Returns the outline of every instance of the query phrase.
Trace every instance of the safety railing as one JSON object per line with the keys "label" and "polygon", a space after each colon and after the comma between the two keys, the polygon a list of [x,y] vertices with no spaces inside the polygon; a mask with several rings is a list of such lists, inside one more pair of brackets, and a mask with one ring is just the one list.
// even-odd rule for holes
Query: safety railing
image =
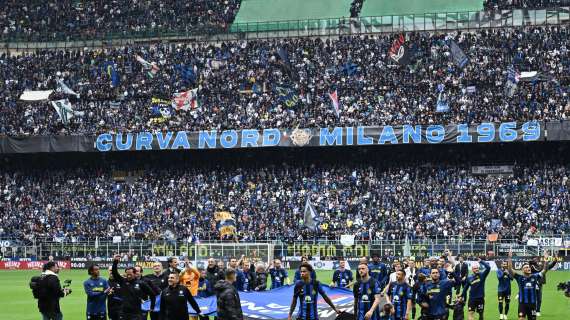
{"label": "safety railing", "polygon": [[215,25],[204,25],[197,27],[185,26],[179,29],[168,29],[160,28],[137,31],[73,33],[40,33],[28,34],[16,33],[0,34],[0,50],[54,49],[77,48],[100,48],[161,41],[232,41],[258,39],[349,35],[422,31],[442,31],[531,26],[561,25],[570,23],[570,6],[537,10],[521,9],[494,11],[476,11],[396,15],[373,17],[316,19],[276,21],[265,21],[246,23],[235,23],[228,27]]}
{"label": "safety railing", "polygon": [[[434,256],[441,255],[447,250],[468,256],[494,255],[505,256],[510,249],[518,255],[535,255],[542,249],[554,249],[568,247],[570,239],[567,235],[554,235],[550,236],[536,236],[540,241],[534,244],[514,239],[501,239],[495,242],[490,242],[483,239],[438,239],[357,241],[349,244],[336,241],[317,240],[313,241],[261,241],[244,243],[196,242],[169,240],[141,240],[125,239],[121,241],[103,240],[90,240],[76,241],[62,238],[60,242],[52,239],[36,239],[31,242],[27,241],[9,240],[10,245],[2,247],[2,256],[6,258],[45,258],[49,256],[60,257],[111,257],[117,253],[128,253],[139,257],[156,256],[187,255],[193,259],[198,253],[202,258],[220,251],[220,247],[226,246],[230,248],[241,246],[269,245],[273,251],[272,256],[279,257],[308,255],[312,256],[349,257],[369,256],[375,253],[382,255],[411,256]],[[566,250],[566,255],[570,254],[570,250]]]}

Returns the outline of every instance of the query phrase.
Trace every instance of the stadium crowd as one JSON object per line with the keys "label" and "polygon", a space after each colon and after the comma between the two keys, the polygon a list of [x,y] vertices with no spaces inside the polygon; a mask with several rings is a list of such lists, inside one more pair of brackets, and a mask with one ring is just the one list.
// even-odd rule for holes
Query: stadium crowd
{"label": "stadium crowd", "polygon": [[[132,46],[102,50],[39,51],[34,53],[0,57],[0,135],[92,134],[116,131],[229,129],[281,127],[322,127],[334,125],[377,125],[411,123],[420,124],[498,121],[559,120],[570,118],[568,28],[564,26],[520,29],[481,30],[468,33],[452,34],[411,33],[406,35],[406,43],[415,53],[409,65],[400,65],[390,58],[388,53],[394,41],[394,35],[353,36],[336,39],[308,39],[268,40],[215,44],[159,44],[141,47]],[[58,78],[80,96],[69,96],[76,115],[65,127],[49,102],[27,102],[18,100],[23,91],[56,89]],[[169,110],[167,117],[160,112],[158,122],[151,108],[151,98],[172,99],[174,93],[187,91],[198,88],[197,95],[198,108],[185,111]],[[508,70],[512,65],[517,73],[534,70],[539,73],[530,81],[520,81],[513,95],[507,94]],[[449,39],[455,39],[470,61],[463,69],[454,64]],[[449,105],[449,112],[436,112],[436,104],[441,92]],[[340,107],[338,117],[332,105],[329,92],[338,91]],[[154,63],[151,71],[136,60],[138,55],[150,64]],[[291,65],[286,64],[279,53],[288,54]],[[52,100],[62,98],[64,93],[52,93]]]}
{"label": "stadium crowd", "polygon": [[563,6],[570,6],[570,0],[485,0],[484,6],[486,10],[500,10],[523,9],[541,9],[558,7]]}
{"label": "stadium crowd", "polygon": [[[466,238],[474,237],[485,238],[491,231],[499,231],[502,237],[523,239],[534,232],[561,234],[570,232],[570,198],[569,185],[570,167],[543,163],[532,166],[517,166],[513,177],[473,175],[467,167],[445,166],[406,166],[382,168],[359,165],[350,166],[332,165],[298,167],[285,165],[254,168],[184,167],[147,170],[131,181],[123,183],[115,182],[109,169],[44,170],[35,172],[7,171],[0,177],[0,236],[10,236],[28,239],[33,236],[90,238],[121,235],[125,238],[154,239],[165,238],[168,229],[176,238],[200,240],[220,239],[213,213],[220,211],[230,211],[234,216],[239,237],[242,241],[271,239],[294,240],[321,238],[335,239],[341,234],[355,234],[357,239],[402,239],[408,236],[414,239],[441,237]],[[304,213],[307,197],[316,210],[320,222],[317,230],[309,230],[304,224]]]}
{"label": "stadium crowd", "polygon": [[112,33],[118,36],[129,36],[133,34],[140,34],[146,31],[155,31],[170,32],[174,31],[185,32],[206,26],[216,29],[226,30],[233,21],[240,6],[241,0],[218,0],[214,1],[202,0],[183,1],[169,0],[107,1],[103,3],[91,0],[85,1],[60,0],[40,1],[33,1],[5,0],[0,9],[0,38],[24,38],[36,41],[101,37],[107,34]]}

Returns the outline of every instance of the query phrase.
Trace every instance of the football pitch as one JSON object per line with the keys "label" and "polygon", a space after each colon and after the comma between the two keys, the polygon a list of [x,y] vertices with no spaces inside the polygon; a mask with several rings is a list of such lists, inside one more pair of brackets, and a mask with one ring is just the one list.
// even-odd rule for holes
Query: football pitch
{"label": "football pitch", "polygon": [[[0,319],[15,320],[36,320],[40,318],[37,308],[37,301],[33,299],[31,291],[28,284],[31,277],[40,273],[37,271],[0,271]],[[557,320],[570,319],[570,299],[565,297],[561,291],[557,291],[556,287],[558,283],[570,280],[570,272],[552,271],[547,276],[548,281],[543,290],[542,316],[538,319],[551,320]],[[86,296],[83,290],[82,282],[88,278],[87,272],[82,270],[61,270],[60,275],[61,280],[71,279],[73,292],[70,296],[63,298],[61,303],[64,319],[72,320],[85,319]],[[499,319],[496,290],[497,286],[497,278],[493,271],[486,280],[486,298],[485,319]],[[515,297],[519,287],[513,281],[513,295],[508,319],[517,319],[517,304]],[[317,271],[317,277],[323,283],[328,284],[332,277],[332,271]],[[294,271],[289,271],[290,278],[293,279]],[[107,277],[107,272],[103,271],[103,277]]]}

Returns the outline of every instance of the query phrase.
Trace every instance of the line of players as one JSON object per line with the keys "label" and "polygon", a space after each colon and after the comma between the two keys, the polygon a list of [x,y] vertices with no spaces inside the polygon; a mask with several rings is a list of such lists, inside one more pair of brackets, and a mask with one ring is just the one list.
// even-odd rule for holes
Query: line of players
{"label": "line of players", "polygon": [[[431,320],[447,320],[453,309],[453,319],[463,319],[464,306],[467,301],[470,320],[474,319],[476,312],[483,320],[485,283],[491,267],[483,260],[472,266],[472,274],[468,275],[468,266],[460,255],[456,262],[449,251],[443,257],[424,260],[422,268],[417,269],[415,260],[410,258],[394,262],[391,269],[374,254],[370,263],[366,257],[360,259],[355,280],[343,259],[339,261],[339,269],[334,272],[331,287],[352,287],[355,299],[354,310],[357,319],[390,320],[418,319]],[[213,293],[215,283],[224,279],[223,264],[218,265],[215,260],[209,258],[207,270],[197,270],[187,261],[183,270],[178,269],[177,257],[169,258],[169,268],[163,272],[161,263],[154,264],[152,274],[143,276],[141,267],[127,268],[123,278],[116,270],[117,258],[114,263],[115,269],[111,268],[109,282],[99,277],[99,269],[95,266],[89,269],[90,278],[84,284],[88,297],[87,318],[92,320],[105,319],[105,300],[109,299],[107,305],[109,319],[116,319],[147,319],[147,313],[152,320],[160,319],[160,312],[143,312],[140,307],[141,300],[150,300],[150,310],[154,309],[155,297],[160,296],[169,286],[183,292],[183,296],[199,312],[192,295],[204,297]],[[502,262],[497,274],[499,281],[498,290],[500,319],[507,319],[511,293],[511,280],[516,279],[519,285],[519,319],[535,319],[540,303],[541,292],[545,273],[556,264],[554,262],[540,270],[539,264],[525,264],[522,269],[522,275],[514,273],[510,262]],[[271,278],[271,290],[289,284],[288,274],[277,258],[267,269],[260,264],[254,264],[243,258],[230,260],[229,269],[236,271],[233,285],[237,291],[261,291],[266,289],[267,275]],[[301,266],[295,273],[295,294],[292,305],[291,316],[299,299],[300,305],[297,319],[318,320],[316,295],[320,294],[328,301],[316,278],[316,273],[304,257]],[[379,306],[384,295],[388,303],[380,310]],[[124,294],[133,296],[132,302],[124,298]],[[330,303],[334,310],[339,310]]]}
{"label": "line of players", "polygon": [[[388,266],[380,261],[379,256],[374,256],[370,263],[366,257],[360,259],[355,280],[350,270],[346,269],[346,260],[339,261],[339,269],[334,272],[332,286],[352,288],[354,296],[354,313],[357,320],[407,320],[411,319],[436,320],[446,320],[450,318],[450,310],[453,310],[453,319],[463,319],[465,302],[468,307],[468,320],[474,320],[477,313],[479,320],[484,320],[485,294],[485,282],[491,270],[490,266],[485,260],[480,258],[473,265],[469,276],[467,264],[460,255],[456,261],[447,250],[445,255],[439,258],[425,259],[421,268],[417,269],[414,258],[406,258],[403,262],[397,261],[393,263],[393,272],[389,274]],[[508,260],[501,262],[497,272],[498,282],[498,294],[500,319],[507,319],[511,294],[511,281],[516,280],[519,288],[518,298],[519,302],[518,319],[536,319],[546,273],[555,266],[556,262],[541,266],[535,258],[535,263],[524,263],[521,273],[514,272],[512,264],[512,252]],[[299,269],[302,280],[296,282],[293,299],[290,309],[289,320],[291,320],[298,300],[300,304],[297,320],[318,320],[317,303],[319,293],[336,312],[340,313],[327,296],[314,276],[312,267],[304,262]],[[387,303],[380,309],[382,297],[386,297]],[[549,261],[546,253],[544,261]]]}

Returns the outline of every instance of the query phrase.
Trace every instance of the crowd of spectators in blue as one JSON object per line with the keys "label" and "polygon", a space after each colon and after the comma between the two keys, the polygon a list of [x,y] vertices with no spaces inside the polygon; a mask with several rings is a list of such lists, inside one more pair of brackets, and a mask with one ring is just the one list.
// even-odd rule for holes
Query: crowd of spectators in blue
{"label": "crowd of spectators in blue", "polygon": [[[116,182],[108,166],[61,170],[6,171],[0,177],[0,236],[24,239],[39,237],[85,238],[121,236],[125,239],[164,239],[167,232],[178,239],[211,240],[220,239],[213,216],[216,211],[230,211],[234,216],[239,237],[244,242],[255,240],[296,240],[322,238],[337,239],[340,234],[355,234],[357,240],[403,239],[407,236],[412,239],[441,238],[486,238],[488,233],[497,232],[505,239],[523,239],[533,233],[558,234],[570,232],[570,166],[539,162],[534,165],[516,165],[512,176],[484,176],[472,174],[470,167],[450,165],[399,165],[382,168],[363,164],[345,165],[287,165],[251,167],[180,166],[171,168],[143,170],[128,182]],[[318,213],[319,227],[316,232],[303,224],[307,197]]]}
{"label": "crowd of spectators in blue", "polygon": [[[388,53],[396,35],[377,35],[342,37],[338,39],[309,39],[264,40],[215,44],[161,44],[92,50],[42,51],[0,57],[0,135],[55,135],[112,133],[119,131],[232,129],[276,127],[280,128],[399,124],[464,123],[541,120],[557,121],[570,118],[570,77],[569,34],[567,26],[483,30],[446,34],[412,33],[406,35],[406,43],[417,52],[409,65],[398,65]],[[81,97],[70,96],[74,111],[81,111],[84,115],[75,117],[64,126],[49,102],[26,102],[18,100],[23,91],[57,89],[56,79],[61,79]],[[173,112],[173,116],[163,122],[152,122],[151,98],[171,99],[174,93],[198,88],[199,109]],[[537,71],[539,76],[533,81],[521,81],[512,97],[506,93],[509,66],[518,72]],[[449,47],[453,38],[470,60],[464,68],[456,67]],[[444,86],[444,92],[450,108],[448,112],[436,113],[440,85]],[[156,64],[160,70],[151,79],[136,55]],[[337,117],[328,94],[336,89],[338,93],[341,111]],[[285,68],[278,50],[288,51],[292,70]],[[292,94],[284,100],[280,98],[276,86],[291,88]],[[106,66],[113,64],[116,74],[114,87]]]}
{"label": "crowd of spectators in blue", "polygon": [[553,8],[563,6],[570,6],[570,0],[485,0],[484,6],[486,10],[500,10],[523,9],[540,9]]}
{"label": "crowd of spectators in blue", "polygon": [[188,1],[166,0],[106,1],[100,1],[50,0],[46,1],[30,0],[4,0],[0,9],[0,38],[15,38],[30,39],[34,41],[48,41],[54,39],[78,39],[101,38],[109,33],[118,36],[142,35],[145,31],[178,32],[185,32],[209,27],[215,30],[226,31],[234,19],[240,6],[241,0],[194,0]]}

